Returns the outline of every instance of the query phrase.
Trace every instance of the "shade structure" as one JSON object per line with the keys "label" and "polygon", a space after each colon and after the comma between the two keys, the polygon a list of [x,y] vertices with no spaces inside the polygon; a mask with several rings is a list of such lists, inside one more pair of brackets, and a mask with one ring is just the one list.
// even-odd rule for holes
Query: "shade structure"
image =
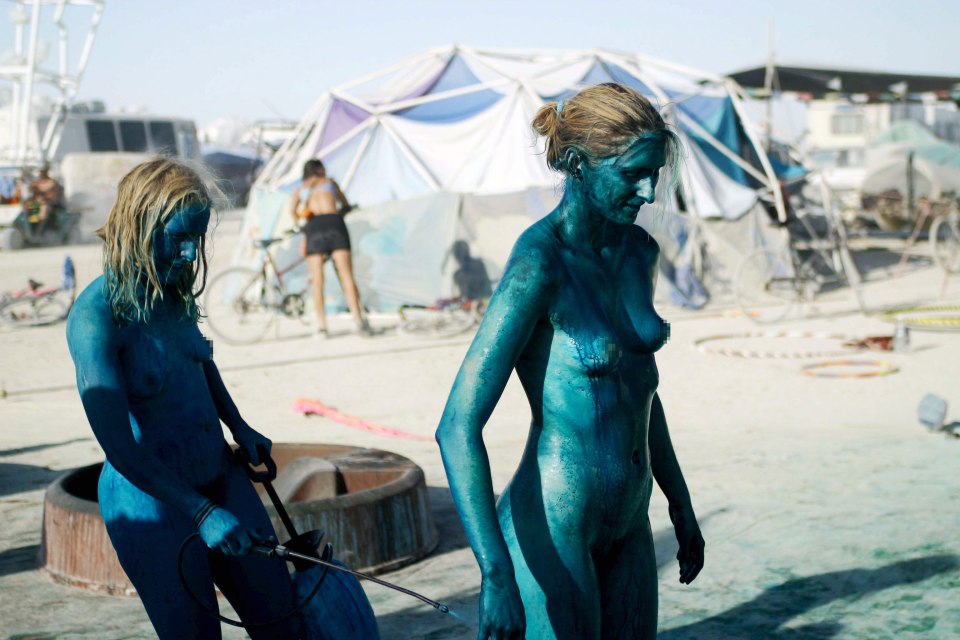
{"label": "shade structure", "polygon": [[[279,150],[257,178],[246,215],[246,230],[253,235],[273,235],[293,224],[285,205],[300,180],[303,162],[319,157],[359,210],[348,217],[360,285],[367,300],[385,308],[404,302],[429,302],[450,293],[450,246],[459,239],[467,241],[496,277],[519,231],[552,208],[562,192],[561,176],[548,168],[529,122],[544,103],[568,98],[584,87],[604,82],[620,82],[648,96],[683,140],[686,153],[678,192],[658,194],[661,211],[707,220],[742,220],[764,197],[783,214],[778,178],[761,147],[753,125],[745,119],[738,87],[733,81],[644,56],[603,50],[575,51],[482,50],[456,45],[431,50],[388,68],[324,92],[301,121],[294,136]],[[250,253],[238,256],[242,260],[257,259]]]}
{"label": "shade structure", "polygon": [[[902,100],[911,96],[916,100],[923,93],[932,93],[955,99],[960,77],[833,68],[802,65],[778,65],[772,69],[775,74],[773,84],[775,91],[801,92],[817,98],[842,94],[864,94],[871,100]],[[762,89],[767,88],[767,76],[770,71],[769,65],[761,65],[728,74],[744,87]]]}

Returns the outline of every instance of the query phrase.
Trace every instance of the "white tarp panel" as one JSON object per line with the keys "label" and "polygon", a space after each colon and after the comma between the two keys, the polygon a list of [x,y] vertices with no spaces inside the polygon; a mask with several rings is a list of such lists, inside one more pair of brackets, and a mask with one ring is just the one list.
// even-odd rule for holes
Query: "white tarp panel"
{"label": "white tarp panel", "polygon": [[468,242],[474,255],[482,257],[486,265],[489,276],[495,280],[499,279],[516,239],[529,226],[552,211],[559,201],[560,190],[552,188],[540,188],[516,193],[484,196],[464,195],[461,211],[458,238]]}
{"label": "white tarp panel", "polygon": [[[530,113],[538,107],[526,92],[518,90],[511,99],[509,113],[491,134],[496,144],[490,156],[484,176],[473,188],[473,192],[490,194],[520,191],[532,186],[546,186],[554,183],[556,174],[547,167],[544,155],[537,153],[537,139],[530,125]],[[457,190],[467,191],[466,184],[457,184]]]}
{"label": "white tarp panel", "polygon": [[476,184],[482,179],[484,169],[490,160],[495,142],[492,135],[506,118],[510,109],[510,98],[505,97],[492,107],[471,118],[451,123],[435,123],[415,121],[396,116],[384,116],[383,120],[389,124],[414,152],[444,189],[456,191],[454,185],[467,183]]}
{"label": "white tarp panel", "polygon": [[419,56],[412,61],[402,65],[400,69],[386,76],[355,84],[350,87],[352,94],[359,96],[370,105],[380,105],[400,100],[412,95],[418,94],[418,89],[438,75],[444,67],[449,56],[436,54],[435,55]]}
{"label": "white tarp panel", "polygon": [[[353,244],[354,270],[364,304],[372,309],[392,309],[404,303],[431,304],[448,293],[450,284],[444,281],[443,272],[451,246],[456,239],[461,195],[442,192],[403,201],[395,200],[349,214],[346,220]],[[329,306],[347,308],[332,270],[328,265],[327,287],[325,293]]]}
{"label": "white tarp panel", "polygon": [[[393,137],[382,125],[377,125],[371,133],[371,138],[352,177],[343,186],[351,195],[351,202],[363,206],[398,199],[418,197],[432,192],[424,178],[416,169]],[[332,172],[328,173],[335,178],[344,174]]]}

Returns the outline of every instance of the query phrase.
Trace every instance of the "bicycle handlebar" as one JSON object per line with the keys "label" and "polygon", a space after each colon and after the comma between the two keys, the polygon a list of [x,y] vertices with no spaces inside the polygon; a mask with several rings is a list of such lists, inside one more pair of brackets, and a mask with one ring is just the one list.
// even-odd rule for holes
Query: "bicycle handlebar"
{"label": "bicycle handlebar", "polygon": [[261,249],[265,249],[274,244],[282,241],[288,238],[299,234],[303,232],[303,227],[294,227],[284,231],[279,237],[257,238],[252,239],[252,244]]}

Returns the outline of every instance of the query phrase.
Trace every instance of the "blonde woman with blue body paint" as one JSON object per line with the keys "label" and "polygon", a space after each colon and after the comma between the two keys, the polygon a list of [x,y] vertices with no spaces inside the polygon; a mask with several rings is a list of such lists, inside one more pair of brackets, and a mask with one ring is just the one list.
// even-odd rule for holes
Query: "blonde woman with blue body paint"
{"label": "blonde woman with blue body paint", "polygon": [[[205,237],[211,217],[212,187],[192,168],[168,157],[140,163],[119,183],[117,199],[98,235],[104,242],[104,273],[81,292],[67,320],[67,340],[85,413],[106,458],[98,485],[98,500],[109,537],[161,640],[220,639],[216,584],[246,624],[273,621],[295,608],[293,585],[282,563],[250,555],[254,543],[273,538],[273,527],[259,497],[224,438],[223,425],[254,465],[270,452],[271,441],[246,423],[233,401],[214,362],[212,346],[199,331],[197,297],[202,290],[206,275]],[[249,629],[254,639],[297,639],[302,631],[299,614]],[[197,533],[204,544],[180,545]]]}
{"label": "blonde woman with blue body paint", "polygon": [[[521,234],[453,386],[437,434],[453,497],[482,573],[479,638],[655,639],[657,623],[657,570],[647,510],[654,480],[664,490],[679,544],[680,582],[691,583],[704,564],[704,545],[688,491],[669,437],[664,411],[657,392],[658,376],[654,353],[666,343],[670,328],[654,310],[653,295],[658,266],[658,245],[645,230],[634,224],[640,207],[653,203],[661,169],[669,164],[675,176],[680,143],[650,103],[637,92],[614,83],[588,88],[564,102],[544,105],[532,123],[535,131],[547,139],[547,163],[567,176],[563,198],[555,210]],[[482,430],[514,369],[527,396],[532,416],[527,444],[516,474],[496,502]]]}

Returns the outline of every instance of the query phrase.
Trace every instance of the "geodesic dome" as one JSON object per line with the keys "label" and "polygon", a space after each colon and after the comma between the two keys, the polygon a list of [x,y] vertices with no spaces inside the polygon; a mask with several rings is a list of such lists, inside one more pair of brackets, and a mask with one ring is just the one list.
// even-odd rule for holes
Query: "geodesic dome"
{"label": "geodesic dome", "polygon": [[[355,239],[375,229],[377,240],[355,242],[354,254],[361,257],[358,277],[367,278],[366,289],[387,287],[392,302],[430,301],[441,294],[446,247],[459,238],[479,245],[480,253],[496,274],[517,234],[532,221],[548,212],[559,198],[559,176],[547,166],[529,123],[545,102],[568,98],[586,86],[612,81],[632,87],[647,96],[677,130],[687,149],[679,194],[663,194],[664,209],[706,219],[737,220],[754,209],[763,195],[782,208],[776,176],[750,123],[744,119],[738,89],[732,81],[640,55],[604,51],[504,51],[452,46],[431,50],[383,70],[326,91],[299,123],[297,131],[269,162],[256,180],[245,222],[251,234],[271,235],[293,224],[285,209],[290,192],[299,184],[303,162],[319,157],[350,200],[362,208],[347,219]],[[412,262],[398,271],[417,285],[387,284],[364,271],[363,254],[396,261],[406,254]],[[390,237],[380,226],[393,225]]]}

